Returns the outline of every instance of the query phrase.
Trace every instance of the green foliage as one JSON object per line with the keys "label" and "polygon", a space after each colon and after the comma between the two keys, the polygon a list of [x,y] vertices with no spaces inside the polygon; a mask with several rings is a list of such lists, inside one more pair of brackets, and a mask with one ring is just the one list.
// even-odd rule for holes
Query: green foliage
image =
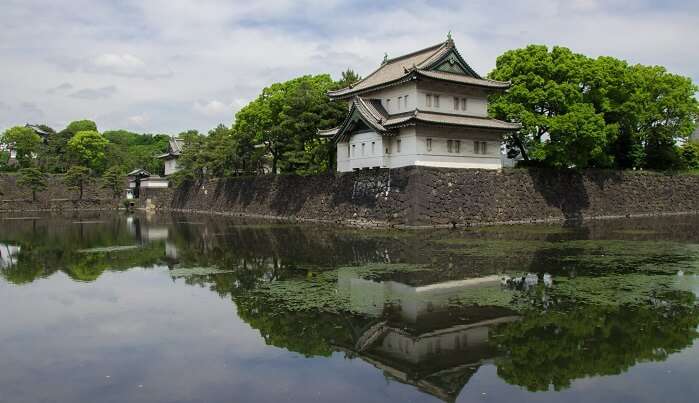
{"label": "green foliage", "polygon": [[120,166],[112,166],[106,170],[102,176],[102,188],[110,190],[114,198],[120,197],[124,186],[124,177],[125,173]]}
{"label": "green foliage", "polygon": [[233,130],[235,139],[240,143],[247,154],[243,157],[253,161],[259,161],[262,155],[254,153],[252,146],[260,144],[270,157],[272,172],[283,172],[307,174],[326,171],[329,167],[329,157],[328,146],[317,138],[317,128],[338,126],[347,110],[341,103],[332,103],[326,95],[327,91],[337,87],[337,83],[333,82],[329,75],[316,76],[304,76],[281,83],[274,84],[264,89],[259,97],[238,112]]}
{"label": "green foliage", "polygon": [[42,143],[41,137],[35,133],[32,128],[21,126],[15,126],[5,131],[0,139],[0,142],[6,145],[10,145],[16,150],[19,166],[25,168],[31,166],[32,164],[33,155],[36,155]]}
{"label": "green foliage", "polygon": [[129,171],[136,168],[142,168],[153,173],[158,173],[163,171],[163,161],[154,157],[165,152],[168,146],[169,136],[161,134],[156,135],[135,133],[124,130],[117,130],[113,131],[107,131],[102,134],[109,142],[106,152],[107,156],[108,166],[119,166],[125,171]]}
{"label": "green foliage", "polygon": [[682,158],[683,166],[686,169],[695,170],[699,169],[699,144],[692,142],[688,142],[681,147],[680,152]]}
{"label": "green foliage", "polygon": [[75,161],[84,166],[97,171],[101,171],[104,167],[106,162],[106,151],[109,141],[96,131],[80,131],[73,136],[68,142],[68,149]]}
{"label": "green foliage", "polygon": [[531,155],[538,159],[544,161],[547,165],[558,168],[574,167],[578,168],[597,167],[610,167],[613,162],[613,157],[607,153],[607,148],[614,139],[617,131],[616,126],[607,126],[602,114],[596,114],[592,106],[588,104],[577,104],[572,106],[569,112],[563,115],[556,116],[550,119],[549,135],[550,139],[534,150]]}
{"label": "green foliage", "polygon": [[663,299],[663,304],[639,306],[581,306],[571,312],[559,311],[544,313],[532,312],[522,319],[497,330],[492,336],[503,353],[496,361],[498,375],[509,383],[525,387],[530,391],[562,390],[569,387],[573,380],[587,377],[620,374],[639,362],[650,361],[663,361],[671,354],[689,346],[697,336],[697,327],[699,323],[699,309],[694,303],[693,295],[685,293],[676,297]]}
{"label": "green foliage", "polygon": [[98,131],[97,126],[95,122],[90,120],[81,120],[77,121],[73,121],[66,127],[65,131],[71,134],[71,135],[75,135],[82,131],[91,131],[96,132]]}
{"label": "green foliage", "polygon": [[36,194],[37,191],[45,190],[47,187],[47,175],[43,172],[36,168],[24,168],[19,170],[19,176],[16,183],[20,186],[29,188],[32,192],[32,200],[37,201]]}
{"label": "green foliage", "polygon": [[89,168],[82,166],[72,166],[68,171],[65,176],[64,181],[69,187],[74,188],[79,190],[79,199],[82,200],[83,198],[84,186],[89,183],[92,179]]}
{"label": "green foliage", "polygon": [[179,134],[184,141],[184,150],[178,161],[179,170],[173,180],[178,183],[186,179],[200,179],[206,176],[223,177],[241,173],[242,162],[240,160],[237,148],[237,143],[232,134],[232,130],[222,124],[209,131],[208,136],[204,136],[193,130]]}
{"label": "green foliage", "polygon": [[[512,82],[512,88],[506,93],[492,97],[489,112],[497,118],[522,122],[522,130],[506,137],[509,155],[521,154],[524,159],[555,166],[577,166],[666,169],[676,169],[680,160],[675,143],[690,136],[699,112],[699,105],[694,97],[697,88],[690,79],[669,73],[663,67],[631,66],[623,61],[609,57],[589,58],[562,47],[549,48],[539,45],[531,45],[522,49],[511,50],[498,57],[496,68],[490,73],[490,78]],[[560,130],[572,130],[573,141],[562,139],[567,134]],[[586,116],[595,122],[589,125],[580,121]],[[601,127],[599,119],[593,115],[603,117],[605,128]],[[553,147],[547,147],[549,142],[560,143]],[[585,155],[571,154],[572,149]],[[571,117],[561,120],[568,113]]]}

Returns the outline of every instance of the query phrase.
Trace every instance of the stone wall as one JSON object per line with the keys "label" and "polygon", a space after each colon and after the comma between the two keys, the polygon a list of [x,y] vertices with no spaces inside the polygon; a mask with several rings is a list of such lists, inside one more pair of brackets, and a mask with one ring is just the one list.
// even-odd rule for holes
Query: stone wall
{"label": "stone wall", "polygon": [[27,211],[52,210],[109,209],[120,207],[121,199],[114,199],[109,191],[101,188],[98,182],[94,182],[84,188],[83,200],[78,200],[79,193],[77,189],[68,188],[64,183],[62,175],[49,175],[47,190],[37,192],[37,201],[33,201],[31,190],[17,185],[17,174],[0,174],[0,211]]}
{"label": "stone wall", "polygon": [[670,175],[641,172],[595,171],[585,172],[513,169],[500,171],[482,170],[457,170],[417,167],[399,169],[362,171],[335,175],[299,176],[271,176],[229,179],[187,184],[175,189],[151,190],[143,195],[157,208],[191,211],[277,217],[306,220],[329,221],[384,225],[437,226],[564,220],[578,220],[586,218],[691,213],[699,212],[699,175]]}

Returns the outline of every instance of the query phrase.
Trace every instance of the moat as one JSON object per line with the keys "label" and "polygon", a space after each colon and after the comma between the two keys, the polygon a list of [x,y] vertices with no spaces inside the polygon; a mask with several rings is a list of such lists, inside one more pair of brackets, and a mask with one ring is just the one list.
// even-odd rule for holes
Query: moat
{"label": "moat", "polygon": [[97,213],[31,214],[0,214],[0,403],[43,402],[431,402],[446,401],[589,402],[694,402],[699,394],[699,344],[697,340],[699,321],[699,216],[593,221],[577,226],[545,225],[500,226],[453,230],[398,231],[339,228],[328,225],[299,225],[201,215]]}

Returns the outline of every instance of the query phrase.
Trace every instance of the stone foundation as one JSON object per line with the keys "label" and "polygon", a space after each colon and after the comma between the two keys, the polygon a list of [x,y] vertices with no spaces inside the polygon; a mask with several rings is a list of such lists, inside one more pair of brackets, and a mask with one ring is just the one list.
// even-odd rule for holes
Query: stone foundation
{"label": "stone foundation", "polygon": [[416,167],[397,169],[368,170],[334,175],[320,175],[303,177],[289,175],[237,178],[185,184],[175,189],[149,190],[142,195],[142,200],[149,200],[158,209],[268,217],[356,224],[414,226],[440,226],[547,221],[574,221],[593,218],[695,213],[699,211],[699,176],[684,174],[674,175],[644,172],[594,171],[578,172],[535,169],[487,170],[462,170]]}
{"label": "stone foundation", "polygon": [[121,199],[112,197],[110,192],[101,188],[97,181],[85,186],[82,200],[78,200],[79,194],[77,189],[68,188],[63,181],[62,175],[50,175],[47,181],[47,189],[37,192],[37,200],[33,202],[31,190],[18,186],[17,181],[18,176],[14,174],[1,174],[0,179],[0,212],[10,211],[14,212],[52,210],[93,210],[114,209],[120,207]]}

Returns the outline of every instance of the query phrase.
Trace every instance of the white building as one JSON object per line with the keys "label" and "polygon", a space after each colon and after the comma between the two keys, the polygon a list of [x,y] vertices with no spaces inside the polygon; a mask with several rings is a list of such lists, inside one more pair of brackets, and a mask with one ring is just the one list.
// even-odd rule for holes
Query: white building
{"label": "white building", "polygon": [[426,166],[456,168],[477,168],[498,169],[502,167],[501,146],[502,138],[505,133],[519,129],[521,125],[488,118],[488,98],[490,94],[506,90],[511,84],[482,78],[463,60],[450,36],[445,42],[392,59],[385,59],[380,67],[363,79],[346,88],[327,93],[331,99],[349,101],[349,113],[345,121],[337,128],[319,131],[320,136],[331,138],[337,145],[337,170],[343,172],[366,168],[394,168],[408,166]]}
{"label": "white building", "polygon": [[168,176],[176,173],[179,169],[177,162],[177,160],[182,152],[184,143],[184,140],[179,138],[171,137],[169,141],[168,148],[168,152],[163,154],[157,157],[164,160],[164,176]]}
{"label": "white building", "polygon": [[143,169],[137,169],[127,173],[128,181],[128,187],[126,190],[126,199],[139,199],[142,189],[165,189],[169,187],[169,182],[167,178],[161,177],[156,175],[152,175],[147,171]]}

